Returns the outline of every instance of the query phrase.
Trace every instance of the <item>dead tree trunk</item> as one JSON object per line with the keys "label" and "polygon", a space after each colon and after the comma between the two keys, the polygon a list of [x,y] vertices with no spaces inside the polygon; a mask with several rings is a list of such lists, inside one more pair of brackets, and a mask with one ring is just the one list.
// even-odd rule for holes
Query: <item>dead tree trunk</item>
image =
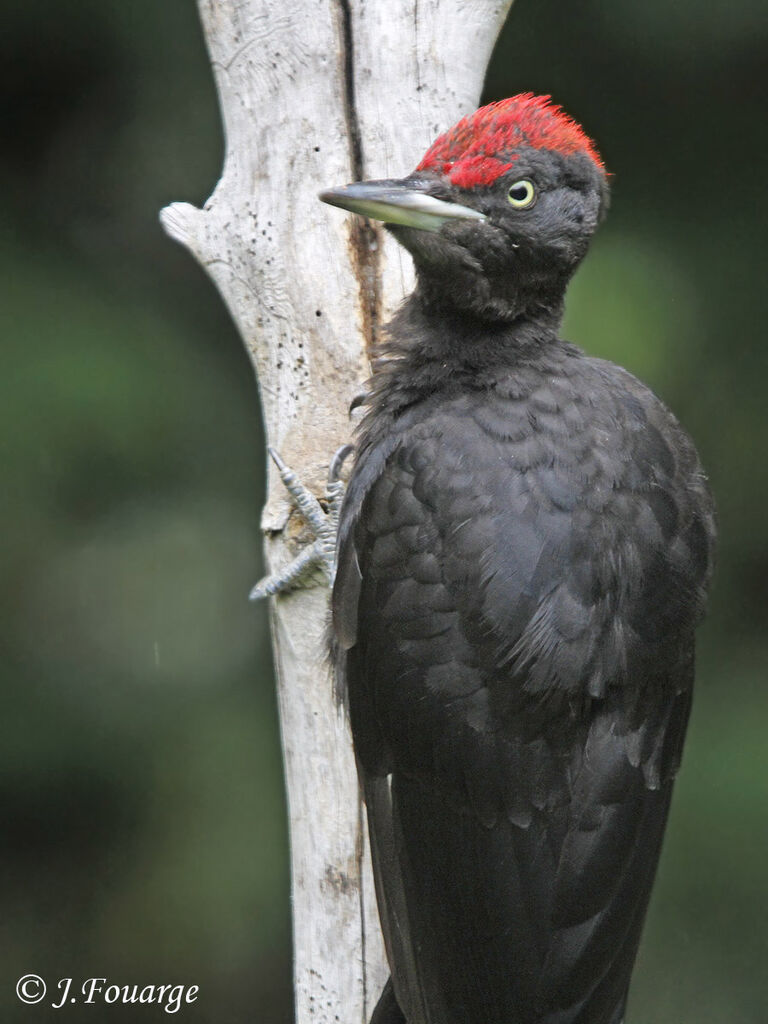
{"label": "dead tree trunk", "polygon": [[[268,441],[315,491],[322,493],[329,457],[349,437],[348,404],[367,375],[367,354],[383,321],[411,287],[410,262],[379,227],[345,217],[316,201],[318,189],[366,177],[400,176],[412,169],[432,138],[477,105],[488,59],[511,0],[310,0],[286,5],[282,0],[198,0],[227,135],[223,175],[203,210],[178,202],[161,212],[167,233],[188,247],[210,274],[236,322],[256,369]],[[272,601],[272,624],[290,823],[297,1024],[366,1024],[387,975],[368,858],[366,833],[347,723],[334,695],[324,648],[328,590],[320,582]],[[272,467],[262,524],[270,570],[291,559],[303,541],[301,522]]]}

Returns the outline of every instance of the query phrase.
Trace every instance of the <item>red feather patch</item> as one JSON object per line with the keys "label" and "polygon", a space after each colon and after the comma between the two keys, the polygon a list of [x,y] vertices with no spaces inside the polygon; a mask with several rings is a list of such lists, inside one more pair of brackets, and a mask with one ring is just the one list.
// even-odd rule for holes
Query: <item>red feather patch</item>
{"label": "red feather patch", "polygon": [[554,151],[567,156],[580,152],[586,153],[602,172],[606,171],[603,162],[594,144],[581,127],[547,96],[538,96],[528,93],[491,103],[468,115],[437,139],[428,150],[416,169],[435,171],[449,178],[452,184],[465,188],[490,185],[502,174],[511,168],[517,158],[515,151],[526,146]]}

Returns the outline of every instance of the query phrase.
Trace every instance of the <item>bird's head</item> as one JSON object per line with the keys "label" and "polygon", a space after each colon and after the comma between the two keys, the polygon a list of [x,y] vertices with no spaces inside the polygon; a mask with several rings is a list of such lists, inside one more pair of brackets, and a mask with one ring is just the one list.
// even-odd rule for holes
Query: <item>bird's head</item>
{"label": "bird's head", "polygon": [[413,256],[423,301],[430,306],[469,313],[490,321],[508,321],[560,309],[568,280],[583,257],[608,202],[607,172],[595,147],[580,126],[547,98],[524,94],[486,105],[457,123],[432,144],[412,174],[401,180],[366,181],[324,191],[319,197],[326,202],[383,222]]}

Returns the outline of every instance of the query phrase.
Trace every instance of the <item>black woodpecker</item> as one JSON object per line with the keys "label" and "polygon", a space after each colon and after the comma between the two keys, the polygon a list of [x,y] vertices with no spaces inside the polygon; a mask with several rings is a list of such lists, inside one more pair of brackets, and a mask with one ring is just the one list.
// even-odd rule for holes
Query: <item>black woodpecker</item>
{"label": "black woodpecker", "polygon": [[409,178],[353,184],[321,193],[324,201],[383,221],[416,263],[417,287],[391,322],[372,378],[341,518],[333,599],[334,632],[367,809],[378,899],[391,974],[372,1021],[382,1024],[621,1024],[689,715],[694,669],[694,630],[702,615],[712,566],[714,508],[693,443],[661,401],[625,369],[585,354],[558,336],[565,291],[607,206],[608,186],[603,162],[582,129],[546,97],[522,95],[483,107],[438,138]]}

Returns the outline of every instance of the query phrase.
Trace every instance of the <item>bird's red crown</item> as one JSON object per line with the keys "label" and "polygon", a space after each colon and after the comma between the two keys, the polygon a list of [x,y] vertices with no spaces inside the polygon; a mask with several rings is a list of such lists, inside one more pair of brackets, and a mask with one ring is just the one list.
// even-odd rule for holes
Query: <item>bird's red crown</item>
{"label": "bird's red crown", "polygon": [[517,157],[514,151],[525,146],[554,151],[567,156],[584,151],[602,172],[606,171],[603,162],[594,144],[581,127],[547,96],[537,96],[527,93],[491,103],[466,116],[436,140],[430,147],[416,169],[434,171],[449,178],[452,184],[464,188],[490,185],[502,174],[511,169]]}

